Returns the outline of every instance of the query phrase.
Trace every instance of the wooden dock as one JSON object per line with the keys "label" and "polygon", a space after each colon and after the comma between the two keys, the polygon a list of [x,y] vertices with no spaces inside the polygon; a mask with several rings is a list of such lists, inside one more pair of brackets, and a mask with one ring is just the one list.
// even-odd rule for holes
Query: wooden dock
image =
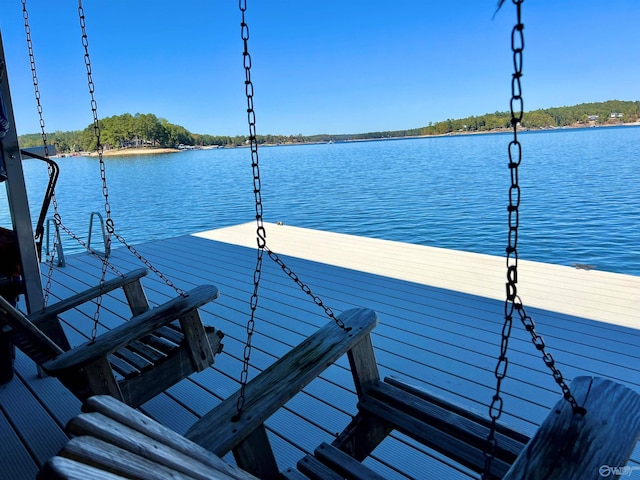
{"label": "wooden dock", "polygon": [[[485,413],[494,388],[493,372],[499,348],[504,289],[504,260],[495,257],[269,224],[267,238],[270,249],[282,254],[288,266],[336,312],[362,305],[376,310],[381,320],[372,337],[382,375],[396,376]],[[613,378],[640,392],[640,277],[520,261],[519,293],[567,380],[583,374]],[[205,282],[217,285],[222,295],[203,309],[203,320],[225,332],[224,349],[213,367],[189,378],[142,406],[141,410],[179,433],[237,389],[255,261],[255,226],[248,224],[142,244],[137,249],[184,290]],[[6,445],[0,458],[0,478],[32,479],[39,465],[65,443],[64,424],[81,406],[56,380],[36,378],[34,365],[18,352],[16,379],[0,388],[0,431]],[[341,360],[290,402],[266,424],[281,468],[285,468],[343,429],[355,411],[355,394],[344,385],[350,385],[347,359]],[[265,256],[250,375],[266,367],[329,320],[307,295]],[[530,435],[559,396],[558,389],[523,328],[514,328],[510,349],[509,379],[504,382],[505,420]],[[397,434],[378,447],[370,466],[389,478],[470,478],[469,473]],[[53,272],[52,296],[60,299],[97,282],[101,265],[93,257],[84,254],[67,257],[67,266]],[[64,317],[69,338],[76,344],[84,342],[92,329],[93,309],[89,306]],[[127,318],[125,300],[117,296],[105,298],[100,328],[109,328]],[[142,280],[152,303],[159,303],[176,294],[157,277],[150,276]],[[113,251],[111,261],[121,272],[140,267],[139,261],[123,247]],[[636,448],[631,465],[640,463],[640,450]]]}
{"label": "wooden dock", "polygon": [[[286,255],[388,277],[504,301],[506,276],[505,259],[488,255],[312,230],[289,226],[272,224],[266,226],[268,234],[267,242],[272,250]],[[520,260],[518,285],[523,301],[526,305],[566,314],[640,329],[640,277]],[[252,223],[194,234],[200,237],[255,248],[256,244],[256,227]]]}

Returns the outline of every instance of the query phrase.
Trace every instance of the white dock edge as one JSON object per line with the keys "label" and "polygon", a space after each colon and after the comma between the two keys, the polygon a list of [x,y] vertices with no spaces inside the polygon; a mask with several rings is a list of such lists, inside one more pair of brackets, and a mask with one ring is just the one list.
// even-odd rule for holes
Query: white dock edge
{"label": "white dock edge", "polygon": [[[505,299],[506,261],[500,257],[356,236],[275,224],[265,224],[268,245],[271,250],[281,254],[417,283],[500,300]],[[638,329],[640,325],[640,277],[529,261],[519,260],[518,292],[525,306],[537,307],[551,311]],[[199,237],[252,248],[256,248],[255,223],[248,223],[194,234]]]}

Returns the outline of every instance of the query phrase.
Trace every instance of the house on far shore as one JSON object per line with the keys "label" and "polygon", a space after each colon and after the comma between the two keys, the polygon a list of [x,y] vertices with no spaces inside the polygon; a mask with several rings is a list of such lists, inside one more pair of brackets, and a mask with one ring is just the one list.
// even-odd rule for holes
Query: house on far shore
{"label": "house on far shore", "polygon": [[589,115],[588,117],[588,121],[598,121],[599,119],[599,115]]}
{"label": "house on far shore", "polygon": [[613,119],[619,119],[623,118],[623,113],[620,113],[614,112],[610,114],[610,118]]}

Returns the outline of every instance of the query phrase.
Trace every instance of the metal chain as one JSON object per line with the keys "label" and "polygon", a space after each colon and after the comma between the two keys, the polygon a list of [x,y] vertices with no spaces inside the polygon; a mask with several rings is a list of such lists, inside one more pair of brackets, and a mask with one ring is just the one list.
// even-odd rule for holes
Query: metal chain
{"label": "metal chain", "polygon": [[247,110],[252,170],[255,202],[257,247],[256,256],[256,264],[254,270],[254,286],[250,301],[250,316],[245,329],[247,334],[243,354],[243,365],[240,377],[240,393],[236,404],[237,412],[232,420],[238,420],[242,414],[245,403],[245,389],[248,382],[250,359],[252,348],[252,339],[255,327],[255,316],[258,303],[258,296],[263,263],[263,257],[266,244],[266,233],[263,222],[263,209],[261,191],[261,182],[259,168],[258,150],[256,136],[255,114],[253,100],[253,84],[251,80],[251,57],[248,50],[249,30],[245,17],[247,7],[246,0],[239,0],[239,6],[241,13],[241,37],[243,41],[243,62],[245,73],[245,90],[247,102]]}
{"label": "metal chain", "polygon": [[332,309],[324,303],[320,297],[312,292],[311,288],[300,279],[282,260],[277,254],[269,249],[268,246],[264,246],[265,250],[267,251],[268,255],[275,263],[279,265],[284,272],[286,274],[300,287],[302,291],[311,297],[316,305],[323,309],[326,315],[335,322],[338,327],[346,331],[350,331],[352,327],[346,327],[343,321],[337,317],[335,315]]}
{"label": "metal chain", "polygon": [[[111,220],[105,169],[100,141],[100,133],[97,115],[97,104],[94,97],[95,88],[91,74],[91,64],[88,49],[85,18],[81,0],[78,9],[82,31],[82,42],[85,49],[85,64],[87,71],[92,110],[94,115],[94,130],[97,134],[98,150],[100,161],[101,176],[103,184],[103,194],[105,198],[105,211],[107,215],[107,230],[129,249],[134,255],[169,286],[182,296],[186,296],[186,292],[176,287],[174,283],[155,267],[133,247],[127,244],[126,240],[115,232],[113,228],[113,220]],[[45,157],[49,157],[49,150],[42,105],[38,78],[26,0],[22,0],[22,7],[27,46],[37,107]],[[107,268],[119,276],[124,276],[122,272],[109,262],[106,258],[89,248],[89,245],[62,223],[55,192],[51,197],[54,213],[53,217],[57,227],[61,229],[86,250],[101,261],[102,265],[101,279],[100,283],[103,283]],[[44,291],[43,302],[45,307],[48,303],[51,289],[58,238],[55,234],[53,247],[46,260],[48,266]],[[96,312],[94,316],[94,325],[91,336],[95,339],[99,317],[101,297],[98,297]],[[107,245],[110,245],[111,237],[107,236]],[[51,175],[51,166],[48,166],[49,175]]]}
{"label": "metal chain", "polygon": [[510,104],[511,115],[514,137],[509,146],[509,165],[511,180],[511,185],[509,191],[509,243],[507,249],[507,291],[505,305],[505,318],[512,316],[513,310],[517,312],[522,324],[531,335],[533,343],[538,351],[542,352],[542,358],[546,366],[551,370],[553,377],[563,393],[564,398],[569,402],[574,412],[584,414],[584,410],[577,402],[556,366],[552,355],[546,351],[546,346],[544,340],[535,330],[535,324],[532,318],[528,316],[521,300],[517,293],[517,266],[518,258],[517,245],[519,221],[519,209],[521,194],[518,178],[518,170],[522,160],[522,148],[517,135],[518,124],[522,121],[524,110],[522,96],[521,80],[522,74],[522,54],[524,47],[523,25],[521,21],[521,5],[524,0],[512,0],[517,7],[517,23],[512,32],[511,48],[513,53],[514,72],[512,82],[512,96]]}
{"label": "metal chain", "polygon": [[[511,182],[509,193],[508,220],[509,227],[506,253],[507,271],[506,298],[504,306],[504,321],[501,333],[501,340],[500,353],[494,373],[496,381],[495,391],[489,409],[489,414],[491,421],[490,429],[484,451],[485,462],[482,479],[487,480],[491,477],[491,465],[497,450],[496,428],[498,420],[501,416],[503,411],[503,400],[501,394],[502,381],[506,378],[508,363],[507,351],[512,327],[517,293],[517,262],[518,256],[517,247],[519,220],[520,190],[518,179],[518,167],[522,159],[522,149],[517,137],[517,124],[522,120],[523,106],[521,85],[522,69],[522,53],[524,46],[523,25],[521,19],[521,5],[524,0],[513,0],[517,10],[517,21],[512,31],[511,45],[514,64],[514,73],[512,77],[512,93],[510,103],[513,138],[508,147]],[[518,158],[514,162],[514,152]]]}
{"label": "metal chain", "polygon": [[[82,0],[78,0],[78,11],[82,33],[82,44],[85,50],[84,59],[87,74],[88,86],[91,98],[91,107],[93,115],[93,123],[94,133],[97,143],[97,147],[102,185],[102,192],[104,199],[104,208],[106,216],[105,224],[107,231],[107,236],[105,244],[105,251],[109,251],[113,236],[131,252],[140,261],[162,280],[168,286],[181,296],[185,297],[188,295],[186,291],[176,286],[172,280],[170,279],[157,268],[134,247],[127,242],[125,238],[116,232],[114,222],[112,218],[109,197],[109,193],[106,176],[106,167],[103,156],[103,146],[101,143],[101,131],[97,111],[97,102],[95,98],[95,85],[92,78],[92,69],[91,60],[88,47],[88,37],[86,31],[86,23]],[[101,284],[104,280],[104,266],[105,262],[103,262],[103,269],[102,271]]]}
{"label": "metal chain", "polygon": [[579,405],[555,364],[552,355],[545,350],[546,346],[542,337],[536,333],[533,319],[526,313],[522,302],[517,292],[518,254],[517,248],[519,223],[519,209],[521,197],[518,175],[522,159],[522,146],[518,139],[518,126],[522,121],[524,110],[521,81],[522,75],[524,40],[521,7],[524,0],[512,0],[516,7],[517,21],[511,33],[511,48],[513,55],[514,72],[512,76],[510,108],[513,139],[509,144],[508,151],[511,182],[509,190],[508,221],[508,245],[506,249],[507,278],[504,311],[504,322],[502,327],[500,353],[494,373],[496,381],[495,391],[489,409],[491,424],[485,447],[485,464],[482,476],[483,480],[491,479],[491,464],[497,449],[496,429],[497,423],[503,412],[503,399],[501,395],[502,381],[506,378],[508,366],[507,352],[513,321],[514,312],[516,312],[525,328],[531,335],[534,344],[541,353],[545,365],[551,370],[553,377],[563,392],[563,396],[572,407],[575,414],[586,414],[585,409]]}
{"label": "metal chain", "polygon": [[[26,0],[22,0],[22,6],[25,32],[35,97],[36,100],[45,157],[49,157],[49,150],[42,105],[34,51],[29,21],[29,17]],[[50,293],[54,268],[54,262],[58,239],[57,235],[54,235],[54,241],[51,253],[46,260],[48,266],[44,291],[43,302],[44,307],[48,304]],[[104,260],[89,249],[85,242],[63,224],[59,211],[55,190],[51,197],[54,213],[54,220],[58,228],[60,228],[72,238],[104,262]],[[118,275],[123,275],[116,268],[110,265],[109,267]],[[49,164],[48,169],[49,177],[52,173],[52,168]],[[34,238],[37,242],[38,237]]]}
{"label": "metal chain", "polygon": [[[41,95],[39,89],[39,84],[36,66],[30,26],[26,0],[22,0],[22,7],[25,32],[33,84],[35,97],[41,130],[41,135],[44,148],[45,157],[49,157],[48,143],[43,114],[43,109],[41,103]],[[54,241],[51,255],[47,257],[46,262],[48,266],[43,299],[43,307],[47,306],[50,294],[54,264],[55,253],[57,245],[57,236],[54,234]],[[54,208],[54,212],[57,214],[58,210],[57,200],[54,192],[51,197]],[[48,164],[48,173],[50,177],[52,173],[52,167]],[[37,245],[38,239],[38,231],[34,239]]]}
{"label": "metal chain", "polygon": [[[103,147],[101,143],[101,134],[97,112],[97,103],[95,99],[95,86],[92,77],[92,70],[91,61],[88,48],[88,40],[84,10],[82,4],[82,0],[78,0],[78,12],[80,25],[82,33],[82,43],[85,52],[84,57],[84,61],[87,73],[88,87],[91,98],[91,107],[93,115],[93,123],[94,133],[97,143],[97,150],[100,168],[100,173],[102,181],[102,191],[105,201],[104,207],[107,218],[105,222],[107,226],[107,235],[105,239],[105,252],[110,251],[113,222],[111,218],[110,206],[108,198],[108,189],[106,183],[106,174],[103,156]],[[102,293],[95,300],[96,307],[93,319],[93,325],[91,333],[91,342],[95,341],[97,334],[97,329],[99,322],[100,312],[103,299]],[[100,285],[104,284],[107,269],[106,262],[103,262],[101,268]]]}
{"label": "metal chain", "polygon": [[240,392],[237,402],[237,412],[232,420],[238,420],[242,414],[245,403],[245,390],[247,382],[252,348],[252,338],[255,327],[255,317],[258,304],[260,280],[261,280],[264,252],[266,251],[269,257],[307,294],[311,296],[316,304],[324,309],[325,313],[342,329],[346,331],[350,330],[318,296],[314,294],[309,286],[303,282],[284,262],[276,253],[269,249],[266,243],[266,232],[263,220],[263,208],[261,190],[261,181],[259,164],[258,145],[256,134],[256,120],[253,97],[254,89],[251,77],[252,62],[248,47],[249,37],[249,30],[245,15],[247,8],[247,0],[239,0],[239,8],[241,12],[241,38],[243,42],[243,64],[245,72],[245,91],[247,102],[247,111],[254,193],[256,220],[256,232],[257,244],[256,263],[254,271],[254,286],[250,301],[250,316],[246,326],[247,335],[243,355],[243,366],[240,376]]}

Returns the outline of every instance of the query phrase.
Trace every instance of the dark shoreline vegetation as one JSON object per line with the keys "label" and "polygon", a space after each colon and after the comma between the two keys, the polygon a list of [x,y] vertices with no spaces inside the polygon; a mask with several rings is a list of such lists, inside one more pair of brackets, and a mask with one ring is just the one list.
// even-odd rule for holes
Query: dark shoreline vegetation
{"label": "dark shoreline vegetation", "polygon": [[[223,147],[241,146],[247,144],[248,136],[221,136],[191,133],[183,127],[169,122],[152,114],[126,114],[100,119],[101,142],[106,149],[118,149],[136,147],[161,147],[165,148],[214,146]],[[281,135],[257,135],[258,144],[285,144],[334,142],[466,133],[492,132],[510,129],[510,112],[496,112],[495,113],[456,119],[449,119],[414,129],[353,134]],[[640,101],[627,101],[611,100],[606,102],[586,103],[573,106],[556,107],[525,112],[520,126],[528,130],[624,124],[638,122],[640,118]],[[97,145],[93,123],[83,130],[47,132],[47,143],[55,145],[59,154],[95,151]],[[42,134],[35,133],[22,135],[18,138],[22,148],[42,146]]]}

